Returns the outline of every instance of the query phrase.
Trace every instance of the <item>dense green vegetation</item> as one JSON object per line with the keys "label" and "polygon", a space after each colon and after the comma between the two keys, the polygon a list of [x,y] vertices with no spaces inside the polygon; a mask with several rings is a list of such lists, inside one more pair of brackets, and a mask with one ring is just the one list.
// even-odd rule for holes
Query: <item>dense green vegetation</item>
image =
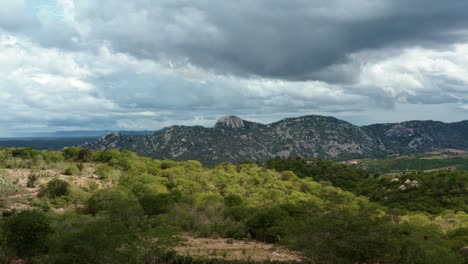
{"label": "dense green vegetation", "polygon": [[[372,194],[373,190],[366,183],[381,184],[381,178],[329,161],[277,160],[268,164],[274,171],[254,163],[238,164],[222,163],[210,169],[196,161],[179,162],[141,157],[129,151],[92,151],[75,148],[69,148],[63,151],[38,151],[31,149],[0,149],[0,167],[7,169],[27,168],[40,178],[34,181],[39,185],[40,195],[26,200],[29,207],[18,211],[3,207],[0,228],[0,262],[8,262],[19,258],[36,263],[220,263],[222,256],[217,261],[177,255],[173,249],[181,240],[177,235],[186,232],[202,236],[214,236],[274,243],[302,252],[308,262],[319,263],[465,263],[460,248],[468,244],[466,207],[451,208],[458,211],[442,212],[438,215],[397,210],[400,206],[386,207],[345,190],[354,190],[358,193]],[[412,199],[404,197],[394,201],[403,207],[412,211]],[[438,188],[446,183],[439,174],[426,184],[438,183],[433,188]],[[467,176],[461,173],[447,180],[465,191],[456,178]],[[96,175],[96,179],[85,184],[78,181],[90,174]],[[8,193],[0,193],[0,200],[7,202],[14,190]],[[45,174],[58,171],[62,174],[45,181]],[[71,165],[81,169],[67,176],[65,172]],[[0,178],[7,179],[5,170]],[[16,186],[12,180],[7,186]],[[465,199],[454,202],[461,205]],[[443,193],[459,197],[456,193]],[[444,206],[434,203],[435,208]]]}
{"label": "dense green vegetation", "polygon": [[266,163],[266,167],[280,171],[292,171],[297,175],[302,178],[310,177],[317,181],[321,181],[330,182],[332,185],[357,194],[366,196],[371,200],[394,209],[399,209],[413,211],[422,211],[432,213],[441,213],[445,210],[468,211],[468,172],[459,170],[444,170],[428,172],[414,172],[391,175],[379,175],[362,169],[328,160],[318,159],[274,159]]}
{"label": "dense green vegetation", "polygon": [[301,178],[311,178],[317,181],[328,181],[334,186],[363,195],[367,195],[373,192],[378,182],[378,175],[369,173],[367,171],[350,166],[338,163],[334,161],[325,159],[287,159],[277,158],[266,162],[265,167],[276,170],[281,172],[286,171],[291,171]]}
{"label": "dense green vegetation", "polygon": [[363,162],[363,166],[365,166],[367,171],[375,173],[387,173],[391,172],[412,171],[432,170],[436,169],[447,168],[454,168],[462,170],[468,170],[468,157],[464,156],[446,157],[438,157],[424,156],[420,156],[398,157],[390,157],[379,159],[374,160],[370,159]]}

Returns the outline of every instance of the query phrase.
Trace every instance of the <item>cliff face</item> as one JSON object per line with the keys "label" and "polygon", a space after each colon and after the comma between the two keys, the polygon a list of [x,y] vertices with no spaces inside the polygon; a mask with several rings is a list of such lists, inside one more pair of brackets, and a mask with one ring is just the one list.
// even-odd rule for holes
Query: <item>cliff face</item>
{"label": "cliff face", "polygon": [[267,125],[247,121],[235,116],[226,116],[219,119],[213,128],[200,127],[173,126],[157,132],[151,135],[135,136],[122,135],[117,133],[110,134],[92,142],[88,142],[83,146],[103,150],[113,148],[130,150],[142,155],[158,158],[166,158],[180,160],[196,159],[206,164],[214,164],[225,161],[235,162],[250,161],[263,161],[276,157],[321,157],[344,158],[370,157],[378,155],[401,153],[413,153],[445,148],[455,148],[468,149],[468,122],[446,123],[430,121],[413,121],[395,124],[381,124],[359,127],[333,117],[317,116],[308,116],[286,119]]}

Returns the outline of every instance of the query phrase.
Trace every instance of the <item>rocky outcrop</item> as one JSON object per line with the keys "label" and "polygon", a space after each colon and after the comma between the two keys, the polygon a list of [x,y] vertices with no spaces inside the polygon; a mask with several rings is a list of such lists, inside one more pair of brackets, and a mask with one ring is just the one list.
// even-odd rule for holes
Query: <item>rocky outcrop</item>
{"label": "rocky outcrop", "polygon": [[243,120],[236,116],[229,115],[221,118],[216,122],[215,127],[220,128],[239,129],[245,128],[244,120]]}

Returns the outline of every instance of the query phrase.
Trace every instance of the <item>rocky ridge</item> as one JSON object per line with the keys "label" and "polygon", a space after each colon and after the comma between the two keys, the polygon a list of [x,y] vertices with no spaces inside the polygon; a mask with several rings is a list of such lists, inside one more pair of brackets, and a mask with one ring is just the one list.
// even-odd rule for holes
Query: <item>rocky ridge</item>
{"label": "rocky ridge", "polygon": [[111,133],[95,141],[84,144],[85,147],[102,150],[114,148],[121,150],[125,149],[156,158],[165,158],[177,160],[186,160],[195,159],[207,164],[214,164],[225,161],[233,162],[254,161],[263,161],[276,157],[309,157],[350,158],[371,157],[388,154],[415,153],[447,148],[468,150],[468,121],[453,123],[446,123],[431,121],[414,121],[392,124],[378,124],[360,127],[333,117],[312,115],[294,118],[289,118],[265,125],[244,120],[235,116],[227,116],[220,118],[212,128],[208,128],[200,126],[172,126],[150,135],[133,136]]}

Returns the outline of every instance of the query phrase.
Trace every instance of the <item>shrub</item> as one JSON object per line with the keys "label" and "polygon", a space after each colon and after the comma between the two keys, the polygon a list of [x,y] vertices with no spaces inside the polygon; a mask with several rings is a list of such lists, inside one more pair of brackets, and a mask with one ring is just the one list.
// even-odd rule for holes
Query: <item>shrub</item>
{"label": "shrub", "polygon": [[84,168],[85,167],[83,162],[79,162],[81,163],[77,163],[76,165],[79,171],[79,172],[83,172]]}
{"label": "shrub", "polygon": [[260,209],[256,213],[252,218],[248,220],[247,225],[249,233],[251,233],[254,238],[261,241],[272,243],[279,242],[284,233],[280,227],[280,223],[289,215],[282,208],[274,207],[273,208]]}
{"label": "shrub", "polygon": [[114,149],[109,149],[109,150],[98,152],[95,158],[94,159],[95,161],[102,162],[106,163],[114,159],[118,159],[120,157],[120,153],[118,150]]}
{"label": "shrub", "polygon": [[78,156],[78,160],[84,162],[88,162],[91,158],[93,153],[92,152],[90,149],[83,149],[79,151]]}
{"label": "shrub", "polygon": [[238,195],[234,194],[230,194],[225,197],[224,198],[224,204],[228,207],[230,207],[239,206],[243,204],[242,198]]}
{"label": "shrub", "polygon": [[122,223],[105,219],[88,223],[72,230],[65,229],[59,236],[58,234],[51,239],[51,254],[52,263],[139,263],[146,263],[142,259],[138,259],[141,255],[139,251],[142,247],[138,247],[138,238],[134,231],[128,228]]}
{"label": "shrub", "polygon": [[146,195],[142,197],[141,197],[139,201],[144,210],[145,214],[150,215],[154,215],[161,214],[167,212],[174,203],[174,202],[173,198],[171,194],[149,194],[151,195]]}
{"label": "shrub", "polygon": [[32,158],[40,154],[39,151],[35,150],[32,148],[20,148],[12,150],[12,155],[13,157],[26,158]]}
{"label": "shrub", "polygon": [[95,215],[100,212],[107,212],[111,219],[122,222],[129,223],[139,219],[143,215],[143,211],[140,205],[137,201],[135,197],[126,190],[122,188],[109,189],[102,189],[97,191],[86,203],[86,211],[91,214]]}
{"label": "shrub", "polygon": [[111,177],[114,171],[114,169],[108,165],[106,164],[101,164],[96,170],[95,172],[97,176],[101,179],[106,179]]}
{"label": "shrub", "polygon": [[36,183],[38,179],[39,178],[37,174],[31,174],[28,176],[27,187],[30,188],[34,188]]}
{"label": "shrub", "polygon": [[74,160],[72,161],[78,160],[79,153],[81,152],[82,148],[76,147],[69,147],[63,150],[63,156],[68,160]]}
{"label": "shrub", "polygon": [[41,193],[42,195],[46,195],[50,198],[54,198],[63,196],[69,193],[69,183],[63,180],[57,179],[58,178],[54,179],[53,179],[47,183],[46,187]]}
{"label": "shrub", "polygon": [[24,211],[7,217],[3,225],[4,234],[6,246],[14,251],[18,257],[30,257],[45,253],[47,249],[46,246],[47,239],[52,230],[50,226],[49,221],[43,213],[36,211]]}
{"label": "shrub", "polygon": [[170,168],[171,168],[171,164],[169,162],[165,161],[161,163],[160,168],[163,170]]}
{"label": "shrub", "polygon": [[79,174],[80,171],[76,164],[74,164],[69,166],[65,169],[64,174],[67,175],[71,175],[69,176]]}
{"label": "shrub", "polygon": [[98,189],[99,187],[99,185],[94,181],[92,181],[89,185],[89,190],[94,191]]}
{"label": "shrub", "polygon": [[8,195],[14,193],[18,191],[18,186],[9,178],[3,175],[0,175],[0,195]]}

